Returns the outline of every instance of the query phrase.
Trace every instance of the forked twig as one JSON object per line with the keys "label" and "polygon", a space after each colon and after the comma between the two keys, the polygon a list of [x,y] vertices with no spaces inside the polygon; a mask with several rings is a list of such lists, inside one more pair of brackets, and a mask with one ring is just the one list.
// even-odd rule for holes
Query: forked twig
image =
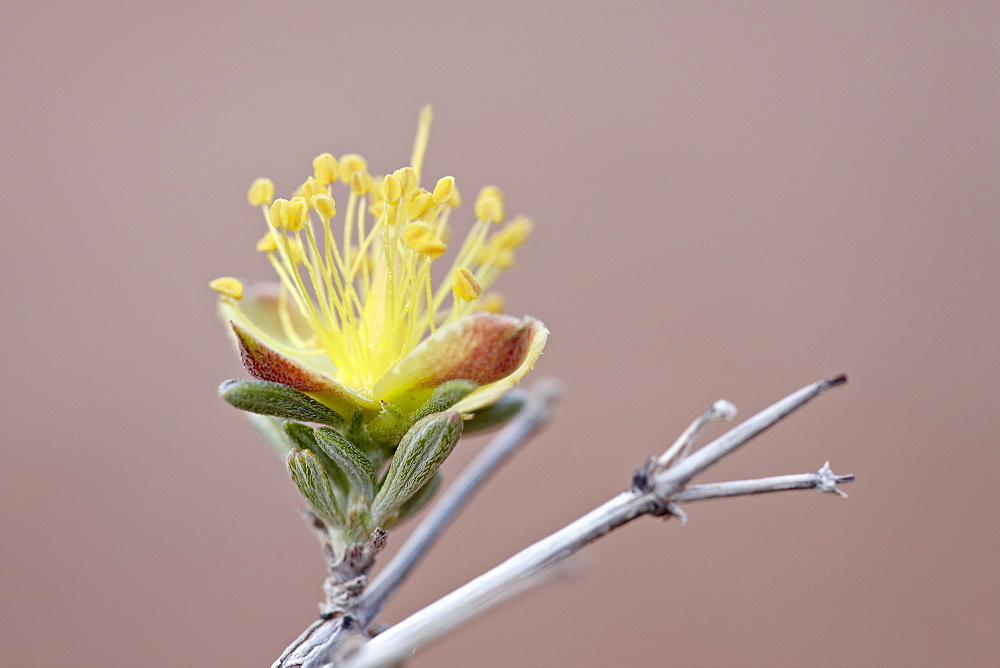
{"label": "forked twig", "polygon": [[[838,376],[809,385],[757,414],[694,453],[684,456],[697,433],[713,416],[699,418],[663,456],[649,460],[634,476],[632,489],[613,498],[601,506],[392,627],[360,647],[347,661],[348,666],[377,666],[397,662],[490,607],[512,588],[520,589],[524,584],[588,543],[641,515],[683,515],[676,504],[705,499],[796,489],[812,488],[838,493],[836,483],[853,481],[853,476],[835,476],[826,465],[816,473],[685,487],[693,477],[731,453],[823,392],[846,382],[846,376]],[[730,412],[724,405],[719,415]]]}

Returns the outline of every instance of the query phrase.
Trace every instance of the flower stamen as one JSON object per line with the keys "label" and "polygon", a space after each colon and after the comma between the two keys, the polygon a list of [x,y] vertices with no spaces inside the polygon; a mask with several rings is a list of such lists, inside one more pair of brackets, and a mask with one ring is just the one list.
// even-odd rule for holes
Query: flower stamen
{"label": "flower stamen", "polygon": [[236,300],[242,300],[244,290],[242,282],[232,277],[220,277],[210,282],[209,286],[214,290],[226,297]]}
{"label": "flower stamen", "polygon": [[[337,159],[328,152],[314,157],[311,173],[289,199],[274,198],[274,184],[268,179],[255,179],[248,192],[248,202],[262,208],[268,231],[255,245],[266,254],[280,281],[272,333],[243,314],[240,323],[273,348],[291,356],[325,354],[334,368],[336,380],[370,398],[376,382],[399,360],[444,325],[477,311],[502,311],[497,296],[479,300],[502,270],[513,265],[513,253],[531,231],[528,219],[516,218],[491,236],[491,227],[505,220],[503,194],[493,185],[481,190],[474,205],[476,219],[449,268],[446,281],[435,288],[431,265],[449,249],[451,211],[462,201],[453,176],[441,177],[430,192],[419,185],[429,135],[431,109],[423,109],[409,165],[376,180],[362,155],[348,153]],[[241,314],[242,289],[220,279],[212,284],[235,313]],[[347,189],[346,209],[340,213],[333,195],[334,186]],[[334,223],[338,215],[343,215],[343,225]],[[316,224],[309,212],[320,218]]]}

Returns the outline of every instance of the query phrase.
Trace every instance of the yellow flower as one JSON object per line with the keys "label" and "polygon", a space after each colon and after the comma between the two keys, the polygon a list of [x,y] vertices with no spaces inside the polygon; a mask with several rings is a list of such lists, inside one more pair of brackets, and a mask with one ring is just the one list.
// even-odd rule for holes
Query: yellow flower
{"label": "yellow flower", "polygon": [[[422,164],[432,115],[428,106],[422,113],[410,165],[379,178],[370,175],[365,158],[350,153],[337,160],[327,152],[314,159],[313,174],[287,199],[273,199],[274,186],[268,179],[255,180],[247,198],[264,212],[266,232],[256,245],[275,269],[280,282],[247,288],[231,277],[214,280],[211,286],[219,292],[221,313],[233,330],[246,369],[253,377],[293,387],[347,416],[378,412],[385,401],[408,413],[424,403],[436,387],[450,380],[472,380],[480,387],[453,407],[460,412],[471,412],[492,404],[534,366],[546,341],[547,329],[535,318],[516,318],[497,313],[498,298],[491,295],[487,304],[480,304],[480,295],[492,285],[503,270],[513,265],[513,253],[530,231],[530,222],[520,216],[505,225],[502,192],[494,186],[483,187],[473,207],[477,220],[458,249],[449,249],[450,217],[461,200],[453,177],[440,178],[430,191],[420,186]],[[431,266],[450,255],[450,266],[441,285],[436,285]]]}

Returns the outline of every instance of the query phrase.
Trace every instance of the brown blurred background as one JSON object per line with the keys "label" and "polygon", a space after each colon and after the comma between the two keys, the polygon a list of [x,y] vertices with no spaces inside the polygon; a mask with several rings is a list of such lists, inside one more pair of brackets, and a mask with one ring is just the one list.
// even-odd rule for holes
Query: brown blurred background
{"label": "brown blurred background", "polygon": [[[981,665],[999,662],[997,560],[1000,189],[1000,5],[994,2],[884,3],[288,3],[58,4],[5,2],[1,27],[4,203],[0,663],[6,666],[267,666],[315,615],[323,574],[318,550],[295,510],[298,494],[240,414],[215,397],[218,382],[244,374],[217,319],[207,281],[223,273],[263,279],[270,271],[252,249],[261,223],[243,196],[252,178],[268,174],[285,193],[307,176],[315,153],[361,151],[378,172],[406,163],[420,106],[435,105],[427,174],[453,174],[469,198],[483,184],[503,186],[509,209],[533,216],[537,232],[501,285],[512,311],[542,317],[553,333],[535,374],[562,377],[569,387],[554,424],[483,490],[384,615],[399,620],[623,489],[644,457],[662,450],[695,415],[723,396],[748,414],[814,379],[845,371],[852,380],[707,474],[703,481],[812,471],[829,458],[836,472],[858,474],[847,501],[812,492],[691,506],[691,526],[642,519],[589,548],[585,575],[533,593],[478,621],[419,655],[412,665]],[[447,466],[451,476],[483,443],[470,440]],[[407,531],[390,536],[394,552]]]}

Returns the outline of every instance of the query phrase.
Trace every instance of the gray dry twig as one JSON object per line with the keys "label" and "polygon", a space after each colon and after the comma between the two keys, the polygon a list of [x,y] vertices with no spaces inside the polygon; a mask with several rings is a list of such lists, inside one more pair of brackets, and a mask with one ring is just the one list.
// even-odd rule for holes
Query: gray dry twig
{"label": "gray dry twig", "polygon": [[353,667],[386,665],[397,662],[491,607],[499,600],[506,600],[505,592],[523,585],[583,547],[614,529],[642,515],[674,515],[685,519],[677,504],[705,499],[807,488],[842,494],[835,485],[854,480],[852,475],[835,476],[826,464],[816,473],[686,487],[691,479],[819,395],[846,382],[846,376],[838,376],[814,383],[773,404],[697,451],[686,455],[691,442],[707,421],[733,415],[731,404],[718,402],[692,425],[664,455],[649,460],[634,476],[632,489],[619,495],[555,533],[527,548],[491,570],[407,618],[364,644],[348,658],[347,665]]}

